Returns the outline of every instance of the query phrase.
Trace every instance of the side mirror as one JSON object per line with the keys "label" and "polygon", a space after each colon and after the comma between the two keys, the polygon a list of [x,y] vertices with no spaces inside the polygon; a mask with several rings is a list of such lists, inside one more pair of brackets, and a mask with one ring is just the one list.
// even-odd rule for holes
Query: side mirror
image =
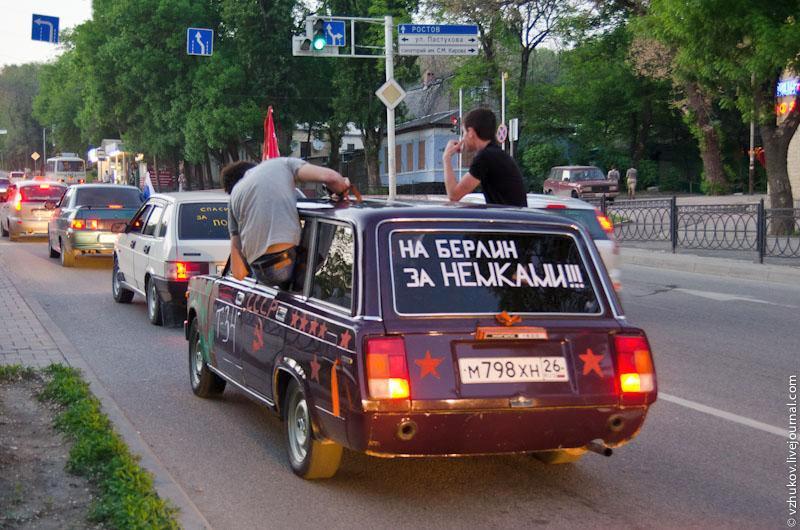
{"label": "side mirror", "polygon": [[57,206],[57,201],[49,200],[44,202],[44,208],[47,210],[54,210]]}
{"label": "side mirror", "polygon": [[114,233],[123,233],[126,231],[127,227],[127,223],[123,222],[116,222],[118,223],[113,223],[111,226],[111,232]]}

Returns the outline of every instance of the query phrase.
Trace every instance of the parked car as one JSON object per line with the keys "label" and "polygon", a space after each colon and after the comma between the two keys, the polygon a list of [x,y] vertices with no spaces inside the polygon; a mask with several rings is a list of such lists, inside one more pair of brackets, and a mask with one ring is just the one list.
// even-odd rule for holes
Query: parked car
{"label": "parked car", "polygon": [[[608,217],[592,205],[579,199],[556,197],[551,195],[535,194],[527,194],[527,203],[529,208],[551,211],[558,214],[580,222],[588,231],[599,251],[614,286],[618,291],[621,287],[621,261],[619,245],[614,234],[613,224]],[[485,205],[485,199],[483,193],[471,193],[463,196],[462,201]]]}
{"label": "parked car", "polygon": [[46,236],[48,231],[47,227],[51,212],[45,208],[45,202],[50,201],[58,201],[67,189],[65,185],[56,182],[42,181],[19,181],[9,186],[8,199],[0,205],[0,228],[3,236],[7,236],[13,241],[21,237],[39,237]]}
{"label": "parked car", "polygon": [[227,225],[228,217],[228,197],[225,193],[199,191],[157,194],[149,198],[127,224],[117,224],[114,228],[119,234],[114,246],[114,259],[112,277],[112,295],[117,302],[129,303],[136,292],[146,298],[148,319],[155,325],[181,323],[185,317],[187,281],[195,275],[221,272],[229,255],[230,245]]}
{"label": "parked car", "polygon": [[293,473],[305,478],[328,478],[337,471],[344,447],[376,456],[444,456],[505,453],[533,453],[548,463],[574,462],[589,450],[605,454],[631,440],[641,428],[656,394],[656,379],[645,331],[628,324],[597,250],[585,228],[565,218],[539,211],[468,204],[367,201],[357,204],[298,203],[303,228],[293,286],[285,289],[263,285],[250,278],[239,281],[227,272],[194,276],[189,282],[187,330],[190,387],[200,398],[220,394],[229,383],[285,419],[288,460]]}
{"label": "parked car", "polygon": [[112,256],[117,235],[111,231],[112,224],[126,221],[134,215],[143,202],[140,190],[136,187],[104,184],[82,184],[71,186],[58,202],[46,203],[46,207],[53,211],[48,226],[48,236],[49,254],[51,258],[60,257],[62,266],[69,267],[74,265],[76,256]]}
{"label": "parked car", "polygon": [[551,168],[548,178],[544,181],[543,190],[545,194],[577,198],[599,198],[604,196],[612,201],[619,194],[619,183],[615,180],[608,180],[602,170],[594,166],[559,166]]}

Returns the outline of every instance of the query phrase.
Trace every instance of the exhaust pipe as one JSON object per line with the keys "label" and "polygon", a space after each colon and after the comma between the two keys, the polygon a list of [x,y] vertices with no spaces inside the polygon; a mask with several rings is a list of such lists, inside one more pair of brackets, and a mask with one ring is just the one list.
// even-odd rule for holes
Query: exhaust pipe
{"label": "exhaust pipe", "polygon": [[601,455],[608,457],[612,456],[613,452],[612,448],[606,446],[602,439],[593,440],[586,445],[586,449]]}
{"label": "exhaust pipe", "polygon": [[414,421],[410,420],[402,420],[398,425],[396,433],[397,438],[403,441],[408,441],[412,439],[415,435],[417,431],[417,425]]}

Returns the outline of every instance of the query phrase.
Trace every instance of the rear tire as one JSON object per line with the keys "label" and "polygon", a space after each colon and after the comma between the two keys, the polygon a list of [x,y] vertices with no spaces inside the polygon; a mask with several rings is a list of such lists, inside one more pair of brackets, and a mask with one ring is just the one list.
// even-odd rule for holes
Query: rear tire
{"label": "rear tire", "polygon": [[321,479],[333,477],[340,466],[343,450],[342,446],[332,441],[315,439],[313,429],[308,402],[302,387],[293,379],[288,386],[285,402],[284,413],[287,441],[287,450],[290,466],[295,474],[305,479]]}
{"label": "rear tire", "polygon": [[62,267],[70,268],[75,266],[75,259],[74,255],[71,250],[66,247],[62,239],[59,239],[60,245],[60,260]]}
{"label": "rear tire", "polygon": [[9,236],[9,232],[6,227],[7,226],[0,226],[0,232],[1,232],[3,237],[7,237]]}
{"label": "rear tire", "polygon": [[193,393],[198,397],[207,398],[221,394],[224,390],[226,386],[226,381],[212,372],[211,372],[203,358],[197,321],[196,318],[192,320],[189,336],[189,362],[190,382]]}
{"label": "rear tire", "polygon": [[8,236],[10,241],[14,242],[18,240],[18,236],[14,234],[9,225],[8,232]]}
{"label": "rear tire", "polygon": [[55,251],[52,246],[52,242],[48,231],[48,243],[49,257],[51,258],[55,258],[59,257],[60,253]]}
{"label": "rear tire", "polygon": [[117,259],[115,255],[112,273],[112,296],[117,303],[130,303],[134,296],[134,292],[129,290],[122,286],[118,276],[119,272]]}
{"label": "rear tire", "polygon": [[571,193],[571,197],[576,199],[579,198],[579,195],[577,191],[573,190]]}
{"label": "rear tire", "polygon": [[151,279],[147,281],[146,296],[148,318],[153,325],[160,326],[163,324],[161,301],[154,281]]}
{"label": "rear tire", "polygon": [[569,449],[565,449],[549,451],[545,451],[533,453],[533,456],[544,463],[549,465],[566,464],[574,463],[581,459],[587,451],[585,448],[571,448]]}

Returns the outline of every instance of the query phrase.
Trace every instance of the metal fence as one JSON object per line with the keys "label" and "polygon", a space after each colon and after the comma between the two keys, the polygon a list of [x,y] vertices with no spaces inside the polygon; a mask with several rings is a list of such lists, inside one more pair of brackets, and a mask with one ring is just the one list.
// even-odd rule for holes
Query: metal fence
{"label": "metal fence", "polygon": [[614,223],[616,237],[620,241],[655,242],[669,242],[674,253],[678,248],[711,250],[756,252],[761,263],[765,257],[800,258],[800,208],[766,208],[763,199],[759,203],[745,204],[696,205],[678,205],[675,197],[666,199],[646,200],[619,200],[612,202],[601,200],[595,203]]}

